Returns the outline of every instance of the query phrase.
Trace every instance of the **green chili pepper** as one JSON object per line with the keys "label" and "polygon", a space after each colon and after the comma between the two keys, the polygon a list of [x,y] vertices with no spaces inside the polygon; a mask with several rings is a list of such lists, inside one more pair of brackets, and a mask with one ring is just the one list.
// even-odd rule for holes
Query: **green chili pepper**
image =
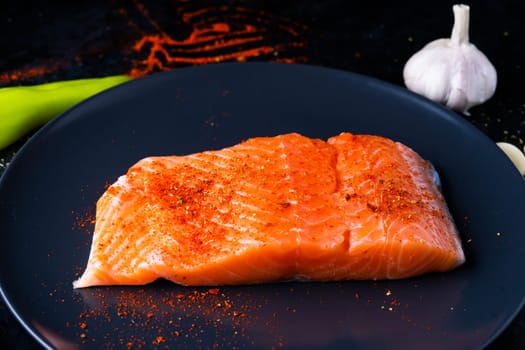
{"label": "green chili pepper", "polygon": [[20,86],[0,88],[0,148],[1,150],[36,128],[46,123],[76,104],[89,97],[104,90],[131,79],[128,75],[118,75],[101,78],[81,79],[48,83],[31,86]]}

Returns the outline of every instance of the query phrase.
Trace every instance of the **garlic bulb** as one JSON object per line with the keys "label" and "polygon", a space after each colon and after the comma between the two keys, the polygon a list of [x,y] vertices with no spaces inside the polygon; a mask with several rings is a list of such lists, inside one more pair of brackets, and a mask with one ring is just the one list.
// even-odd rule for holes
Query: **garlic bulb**
{"label": "garlic bulb", "polygon": [[482,103],[491,98],[495,91],[497,83],[497,74],[495,68],[484,54],[469,42],[469,5],[453,5],[454,23],[451,39],[438,39],[429,43],[409,59],[404,67],[403,76],[407,88],[434,101],[445,105],[450,108],[469,115],[468,111],[471,107]]}

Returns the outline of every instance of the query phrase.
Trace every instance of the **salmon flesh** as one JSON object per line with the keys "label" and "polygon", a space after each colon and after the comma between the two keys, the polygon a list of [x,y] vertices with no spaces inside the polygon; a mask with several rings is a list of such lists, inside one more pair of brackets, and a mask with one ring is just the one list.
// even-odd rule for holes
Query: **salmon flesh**
{"label": "salmon flesh", "polygon": [[448,271],[462,264],[465,260],[459,234],[436,180],[432,165],[407,146],[379,136],[344,133],[324,141],[293,133],[278,136],[253,138],[228,148],[182,156],[147,157],[135,164],[106,191],[97,202],[96,223],[87,267],[81,277],[73,283],[75,288],[103,285],[142,285],[161,278],[187,286],[251,284],[291,280],[323,281],[401,279],[428,273]]}

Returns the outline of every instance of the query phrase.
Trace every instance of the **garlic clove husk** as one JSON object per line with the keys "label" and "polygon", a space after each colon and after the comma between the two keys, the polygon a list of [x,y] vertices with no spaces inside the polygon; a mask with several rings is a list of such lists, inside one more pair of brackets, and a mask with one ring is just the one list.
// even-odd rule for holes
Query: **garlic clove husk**
{"label": "garlic clove husk", "polygon": [[411,57],[405,65],[403,72],[404,82],[408,89],[455,110],[468,114],[469,109],[484,102],[494,95],[497,83],[497,74],[495,68],[485,55],[473,44],[469,42],[468,33],[469,9],[468,5],[453,5],[455,21],[450,39],[438,39],[429,43]]}
{"label": "garlic clove husk", "polygon": [[501,149],[512,162],[518,170],[522,176],[525,175],[525,154],[517,147],[512,144],[505,142],[496,142],[497,146]]}

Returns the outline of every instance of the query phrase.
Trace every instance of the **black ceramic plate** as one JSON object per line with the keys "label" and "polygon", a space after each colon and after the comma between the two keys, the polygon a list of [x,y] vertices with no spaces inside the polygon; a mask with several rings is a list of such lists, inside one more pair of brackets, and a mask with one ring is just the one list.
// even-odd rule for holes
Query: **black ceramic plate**
{"label": "black ceramic plate", "polygon": [[[125,84],[82,103],[44,127],[20,151],[0,181],[0,279],[3,296],[24,327],[46,347],[79,349],[110,348],[274,348],[301,349],[334,348],[417,348],[432,349],[457,348],[474,349],[489,344],[513,318],[522,306],[525,294],[525,237],[521,218],[525,202],[525,183],[511,163],[487,137],[455,114],[399,88],[365,77],[335,70],[298,65],[249,63],[209,65],[159,74]],[[405,143],[433,162],[441,175],[445,194],[462,236],[468,263],[455,271],[399,281],[326,283],[283,283],[213,289],[187,288],[161,281],[142,287],[110,287],[73,290],[71,284],[87,262],[96,200],[106,187],[140,158],[151,155],[183,154],[229,146],[249,137],[275,135],[293,131],[312,137],[326,138],[344,131],[383,135]]]}

